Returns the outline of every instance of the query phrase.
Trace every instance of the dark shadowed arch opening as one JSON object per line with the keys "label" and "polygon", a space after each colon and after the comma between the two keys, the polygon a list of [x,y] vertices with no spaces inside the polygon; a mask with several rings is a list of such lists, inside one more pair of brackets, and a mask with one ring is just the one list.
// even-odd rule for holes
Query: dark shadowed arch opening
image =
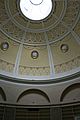
{"label": "dark shadowed arch opening", "polygon": [[80,88],[80,83],[77,83],[73,84],[69,86],[63,91],[61,95],[60,100],[62,102],[65,96],[70,92],[75,89]]}
{"label": "dark shadowed arch opening", "polygon": [[40,95],[46,98],[47,101],[50,102],[50,100],[47,94],[44,92],[38,89],[28,89],[30,90],[26,90],[20,94],[17,100],[18,103],[20,99],[26,95],[35,93]]}
{"label": "dark shadowed arch opening", "polygon": [[0,86],[0,95],[1,95],[3,100],[6,101],[6,96],[4,91]]}

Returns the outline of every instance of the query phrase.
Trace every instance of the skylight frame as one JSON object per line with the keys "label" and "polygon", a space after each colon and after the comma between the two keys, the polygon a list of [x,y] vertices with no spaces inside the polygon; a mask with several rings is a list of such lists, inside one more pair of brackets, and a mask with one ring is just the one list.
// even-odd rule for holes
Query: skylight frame
{"label": "skylight frame", "polygon": [[[39,5],[37,1],[36,6],[34,2],[34,4],[30,2],[35,1],[33,0],[20,0],[19,5],[20,3],[20,9],[23,15],[27,18],[34,21],[39,21],[44,19],[48,17],[50,14],[53,8],[53,4],[52,0],[41,0],[41,3],[40,0],[39,1],[40,4]],[[27,1],[26,3],[24,2]]]}

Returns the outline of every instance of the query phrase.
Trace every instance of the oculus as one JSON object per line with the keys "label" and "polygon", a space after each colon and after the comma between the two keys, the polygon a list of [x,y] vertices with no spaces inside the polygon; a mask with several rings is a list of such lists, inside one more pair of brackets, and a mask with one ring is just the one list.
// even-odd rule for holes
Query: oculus
{"label": "oculus", "polygon": [[51,13],[52,9],[52,0],[20,0],[20,9],[23,15],[27,18],[31,20],[41,20],[45,18]]}
{"label": "oculus", "polygon": [[32,51],[31,53],[31,57],[34,59],[37,59],[39,55],[40,54],[36,51]]}
{"label": "oculus", "polygon": [[7,42],[2,42],[0,46],[1,50],[6,51],[9,47],[9,43]]}
{"label": "oculus", "polygon": [[67,44],[62,44],[60,47],[60,48],[63,53],[66,53],[67,52],[69,48]]}

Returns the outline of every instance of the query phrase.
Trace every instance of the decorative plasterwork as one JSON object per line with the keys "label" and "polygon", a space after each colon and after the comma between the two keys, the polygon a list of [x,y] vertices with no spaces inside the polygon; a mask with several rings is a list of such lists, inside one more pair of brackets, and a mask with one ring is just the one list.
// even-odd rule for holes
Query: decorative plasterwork
{"label": "decorative plasterwork", "polygon": [[55,69],[56,73],[62,73],[68,71],[69,71],[76,68],[80,66],[80,56],[76,57],[76,58],[62,64],[56,65],[55,64]]}
{"label": "decorative plasterwork", "polygon": [[9,47],[9,43],[7,42],[2,42],[0,46],[1,50],[6,51]]}
{"label": "decorative plasterwork", "polygon": [[60,50],[64,53],[66,53],[69,49],[68,45],[67,44],[63,44],[60,46]]}
{"label": "decorative plasterwork", "polygon": [[35,51],[35,50],[31,52],[31,56],[33,59],[37,59],[39,56],[39,55],[38,51]]}
{"label": "decorative plasterwork", "polygon": [[[68,75],[67,72],[75,70],[78,68],[78,72],[79,71],[80,63],[80,46],[79,48],[80,42],[80,21],[79,23],[80,17],[80,0],[72,0],[74,1],[68,0],[61,0],[56,1],[52,0],[54,7],[52,10],[50,15],[46,18],[42,20],[38,21],[34,21],[30,20],[23,16],[20,10],[19,5],[19,0],[15,1],[16,0],[0,0],[0,44],[3,42],[9,42],[9,49],[6,51],[0,51],[0,67],[1,75],[3,72],[6,76],[6,72],[8,76],[19,77],[27,79],[32,79],[36,80],[43,79],[54,79],[59,74],[64,74],[66,71],[66,76]],[[60,45],[62,44],[66,44],[69,46],[69,50],[65,53],[58,53],[63,56],[63,59],[62,57],[58,56],[58,58],[54,56],[57,56],[57,52],[54,52],[60,50]],[[32,59],[31,56],[31,52],[35,50],[39,52],[39,57],[36,58],[38,59]],[[70,46],[70,45],[74,45],[76,49],[79,49],[75,52],[72,46],[72,50]],[[59,61],[55,63],[55,59],[59,59],[60,58],[62,58],[62,63]],[[69,51],[72,56],[72,58],[69,57]],[[69,40],[67,36],[69,35],[70,34]],[[69,41],[70,40],[73,42],[69,43]],[[73,43],[75,39],[75,44],[73,44]],[[55,46],[52,48],[51,46]],[[54,47],[56,46],[58,46],[59,47]],[[73,72],[70,73],[73,74]]]}
{"label": "decorative plasterwork", "polygon": [[[25,30],[30,34],[30,38],[34,35],[36,38],[38,32],[41,39],[41,40],[36,39],[32,41],[27,41],[26,34],[24,44],[32,45],[36,45],[36,41],[37,43],[37,45],[42,45],[46,44],[46,41],[42,39],[42,35],[41,32],[47,31],[47,33],[49,37],[48,40],[49,38],[50,43],[52,43],[60,40],[65,36],[71,31],[71,27],[73,29],[74,26],[76,22],[78,16],[79,10],[79,0],[75,1],[72,2],[67,0],[57,1],[55,3],[55,7],[54,11],[52,11],[51,15],[46,19],[42,21],[38,22],[32,21],[29,20],[24,18],[19,10],[18,3],[15,2],[14,0],[10,1],[11,0],[7,0],[4,2],[5,1],[0,1],[2,6],[1,8],[0,8],[3,14],[0,19],[2,20],[1,23],[1,31],[5,33],[4,34],[11,38],[12,40],[16,41],[21,42],[21,40]],[[70,26],[70,30],[69,28]],[[5,6],[4,4],[5,3]],[[17,6],[16,5],[17,3]],[[61,28],[63,29],[60,29]],[[51,35],[52,34],[54,35]]]}

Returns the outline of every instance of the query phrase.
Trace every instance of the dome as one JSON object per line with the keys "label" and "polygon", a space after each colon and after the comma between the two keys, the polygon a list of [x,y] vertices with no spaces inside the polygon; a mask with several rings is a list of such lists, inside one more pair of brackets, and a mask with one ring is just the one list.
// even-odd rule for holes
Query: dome
{"label": "dome", "polygon": [[[23,0],[24,1],[24,5],[21,4],[22,0],[4,0],[0,0],[0,6],[1,4],[0,11],[0,63],[0,75],[5,77],[12,78],[11,80],[25,82],[45,82],[49,81],[53,82],[57,82],[63,79],[64,78],[77,75],[80,71],[80,0],[73,0],[73,3],[69,0],[57,0],[59,1],[53,0],[47,0],[51,2],[50,3],[50,4],[46,3],[46,0],[42,0],[37,1],[31,0]],[[41,18],[38,17],[38,12],[41,16]],[[24,12],[22,8],[26,9],[25,10],[25,14]],[[44,12],[47,13],[42,16]],[[32,10],[31,14],[30,15],[30,10]],[[45,5],[45,8],[42,6]],[[29,4],[30,6],[27,5]],[[35,16],[34,18],[32,17]]]}
{"label": "dome", "polygon": [[0,120],[80,120],[80,0],[0,0]]}

